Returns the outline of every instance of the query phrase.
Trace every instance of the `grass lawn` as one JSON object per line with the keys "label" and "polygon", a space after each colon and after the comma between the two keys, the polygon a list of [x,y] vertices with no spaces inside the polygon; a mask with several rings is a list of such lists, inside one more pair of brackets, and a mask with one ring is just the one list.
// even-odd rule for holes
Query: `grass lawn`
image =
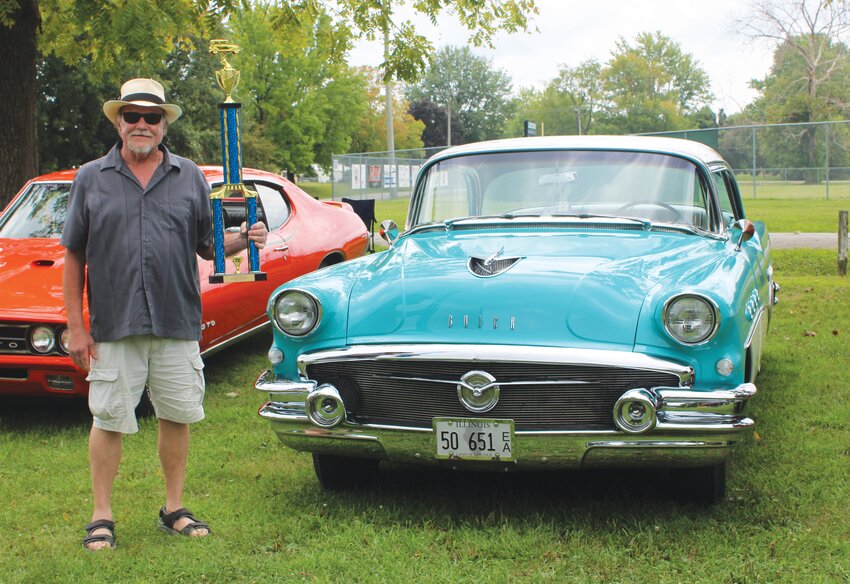
{"label": "grass lawn", "polygon": [[675,499],[668,472],[584,472],[504,475],[383,471],[380,486],[348,493],[325,493],[318,488],[309,456],[284,448],[256,412],[265,398],[250,387],[264,366],[269,337],[265,335],[208,359],[207,419],[194,427],[185,504],[213,526],[214,536],[201,541],[169,536],[155,529],[157,510],[164,500],[156,451],[155,419],[142,420],[140,433],[126,438],[114,500],[118,549],[104,553],[84,552],[80,542],[91,511],[86,446],[89,419],[84,403],[56,400],[0,400],[0,483],[6,503],[0,510],[0,581],[7,582],[514,582],[686,582],[725,583],[850,581],[850,473],[850,362],[847,358],[850,312],[846,309],[850,279],[834,276],[834,252],[801,250],[776,251],[777,280],[782,284],[781,302],[776,308],[752,410],[758,432],[741,441],[729,465],[728,499],[714,508],[698,508]]}

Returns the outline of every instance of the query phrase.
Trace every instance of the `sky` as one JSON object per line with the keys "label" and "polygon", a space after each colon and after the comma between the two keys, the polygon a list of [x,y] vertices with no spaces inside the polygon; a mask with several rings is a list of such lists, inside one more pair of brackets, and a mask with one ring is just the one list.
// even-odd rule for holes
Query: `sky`
{"label": "sky", "polygon": [[[691,0],[536,0],[540,12],[533,20],[530,33],[498,34],[493,41],[494,49],[472,48],[475,53],[489,59],[494,68],[503,70],[513,79],[515,92],[522,87],[542,88],[555,77],[563,66],[574,67],[591,58],[604,63],[609,60],[617,40],[622,37],[632,45],[638,33],[660,31],[678,44],[684,52],[692,55],[709,76],[715,100],[712,105],[715,112],[722,108],[729,114],[740,112],[757,94],[748,86],[749,80],[765,78],[771,65],[772,47],[762,42],[755,42],[735,32],[735,21],[746,16],[747,0],[713,0],[706,2]],[[452,16],[445,16],[435,28],[425,19],[414,20],[418,32],[428,38],[436,49],[449,45],[460,46],[467,44],[468,34]],[[382,44],[378,42],[362,42],[351,53],[351,64],[376,66],[381,62]]]}

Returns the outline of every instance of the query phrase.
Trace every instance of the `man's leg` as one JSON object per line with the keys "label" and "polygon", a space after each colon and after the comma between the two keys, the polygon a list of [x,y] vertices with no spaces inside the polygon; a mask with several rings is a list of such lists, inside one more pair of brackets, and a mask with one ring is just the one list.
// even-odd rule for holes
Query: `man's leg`
{"label": "man's leg", "polygon": [[[92,521],[103,519],[112,520],[111,499],[112,488],[117,474],[121,456],[122,436],[121,432],[113,432],[100,429],[93,426],[90,433],[89,442],[89,451],[94,503]],[[93,542],[88,545],[89,549],[98,549],[111,547],[106,541]],[[92,535],[99,535],[111,533],[106,529],[93,530]]]}
{"label": "man's leg", "polygon": [[[135,433],[139,429],[133,412],[144,388],[147,370],[145,350],[134,336],[118,341],[96,344],[98,357],[91,360],[91,368],[87,377],[89,384],[89,407],[94,419],[89,439],[89,451],[93,493],[93,511],[92,520],[112,520],[111,495],[120,463],[123,433]],[[110,546],[105,542],[91,542],[86,546],[90,549],[99,549]],[[109,530],[101,528],[91,532],[94,536],[106,534]]]}
{"label": "man's leg", "polygon": [[[157,412],[159,427],[159,453],[166,486],[166,513],[171,513],[183,507],[182,499],[186,474],[190,437],[189,424],[199,421],[204,417],[202,402],[204,393],[203,364],[199,354],[197,342],[171,339],[156,339],[152,347],[149,380],[151,398]],[[187,517],[180,517],[171,527],[179,532],[193,521]],[[193,536],[204,536],[209,534],[209,529],[196,529],[189,532]]]}
{"label": "man's leg", "polygon": [[[166,512],[170,513],[183,507],[182,499],[190,438],[190,425],[159,419],[159,441],[158,445],[160,460],[164,475],[166,490]],[[177,520],[174,525],[174,529],[180,531],[192,521],[188,518],[184,517]],[[199,529],[192,532],[192,536],[203,536],[209,534],[207,529]]]}

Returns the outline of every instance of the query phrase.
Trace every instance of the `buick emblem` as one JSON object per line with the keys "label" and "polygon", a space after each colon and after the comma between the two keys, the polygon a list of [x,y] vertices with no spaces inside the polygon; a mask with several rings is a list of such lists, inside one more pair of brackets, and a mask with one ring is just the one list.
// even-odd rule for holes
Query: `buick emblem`
{"label": "buick emblem", "polygon": [[500,388],[493,376],[483,371],[470,371],[462,376],[457,386],[457,395],[462,405],[471,412],[480,413],[488,412],[495,407],[498,402],[500,392]]}

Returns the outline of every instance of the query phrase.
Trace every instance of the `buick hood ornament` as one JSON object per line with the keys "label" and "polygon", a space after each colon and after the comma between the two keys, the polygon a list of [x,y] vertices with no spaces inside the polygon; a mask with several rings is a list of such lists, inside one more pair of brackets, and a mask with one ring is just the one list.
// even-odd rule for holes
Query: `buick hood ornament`
{"label": "buick hood ornament", "polygon": [[467,266],[468,270],[474,275],[480,277],[492,277],[501,274],[509,269],[522,258],[520,257],[503,257],[504,246],[496,252],[485,258],[471,256],[468,261]]}

